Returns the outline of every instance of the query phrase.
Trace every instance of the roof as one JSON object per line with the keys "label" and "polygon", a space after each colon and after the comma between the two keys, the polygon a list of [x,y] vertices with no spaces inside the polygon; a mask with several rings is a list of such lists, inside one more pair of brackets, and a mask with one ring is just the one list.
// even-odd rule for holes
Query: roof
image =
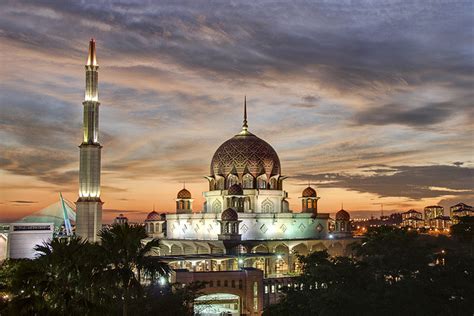
{"label": "roof", "polygon": [[238,219],[238,215],[236,211],[232,208],[228,208],[222,212],[221,216],[221,220],[226,221],[237,221]]}
{"label": "roof", "polygon": [[302,197],[317,197],[317,193],[316,190],[315,190],[309,186],[308,187],[304,189],[302,193]]}
{"label": "roof", "polygon": [[182,189],[178,192],[177,197],[179,199],[191,199],[192,197],[190,192],[185,188]]}
{"label": "roof", "polygon": [[350,214],[346,211],[342,209],[341,210],[337,212],[335,218],[336,216],[336,220],[343,220],[347,221],[350,220]]}

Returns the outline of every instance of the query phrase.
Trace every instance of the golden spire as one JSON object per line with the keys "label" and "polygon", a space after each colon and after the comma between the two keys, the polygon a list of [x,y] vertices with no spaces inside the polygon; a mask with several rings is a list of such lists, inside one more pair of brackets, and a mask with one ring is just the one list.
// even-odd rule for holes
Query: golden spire
{"label": "golden spire", "polygon": [[98,66],[96,56],[95,41],[92,37],[89,43],[89,51],[88,58],[86,66]]}
{"label": "golden spire", "polygon": [[248,134],[248,130],[247,115],[247,109],[246,100],[246,96],[244,96],[244,117],[243,121],[242,130],[240,133],[242,135]]}

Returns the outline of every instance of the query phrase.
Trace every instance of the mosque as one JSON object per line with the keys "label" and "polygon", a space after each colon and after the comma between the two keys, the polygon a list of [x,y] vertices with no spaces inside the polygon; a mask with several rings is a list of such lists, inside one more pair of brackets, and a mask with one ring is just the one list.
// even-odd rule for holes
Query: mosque
{"label": "mosque", "polygon": [[[301,271],[297,255],[305,255],[312,251],[325,250],[332,255],[350,255],[350,244],[354,242],[351,233],[349,213],[344,210],[338,212],[334,220],[329,215],[318,211],[319,196],[314,188],[309,186],[302,191],[300,213],[289,209],[288,194],[284,189],[285,179],[278,154],[270,144],[249,131],[247,116],[247,103],[244,99],[244,117],[241,131],[218,147],[211,160],[209,173],[206,177],[210,189],[202,194],[206,200],[201,211],[194,211],[192,193],[184,187],[176,195],[176,212],[160,214],[154,211],[150,212],[144,222],[149,237],[144,242],[156,238],[161,239],[161,245],[152,255],[169,264],[174,270],[169,281],[184,286],[194,281],[205,281],[206,285],[202,296],[195,300],[195,312],[201,315],[260,315],[266,305],[277,302],[281,286],[293,286],[296,290],[300,286],[292,279]],[[97,234],[102,226],[102,202],[100,196],[101,146],[99,142],[99,119],[98,66],[94,40],[90,41],[86,70],[86,89],[84,105],[83,141],[80,146],[79,199],[76,203],[76,234],[93,241],[97,241]]]}
{"label": "mosque", "polygon": [[208,284],[204,290],[206,294],[195,301],[195,313],[206,315],[218,315],[224,311],[234,315],[259,315],[264,307],[277,301],[282,286],[301,286],[293,282],[293,277],[301,271],[297,255],[306,255],[311,251],[326,250],[332,255],[349,255],[352,240],[349,213],[342,209],[336,214],[335,220],[331,219],[328,213],[318,213],[318,196],[316,190],[309,185],[301,194],[301,213],[289,210],[288,193],[284,191],[283,183],[286,178],[281,172],[281,164],[277,153],[270,144],[250,132],[248,127],[246,101],[244,101],[244,119],[241,131],[218,147],[212,158],[208,177],[209,190],[203,193],[205,200],[202,211],[194,211],[192,193],[184,187],[176,195],[176,213],[160,214],[154,211],[150,212],[145,221],[145,227],[150,239],[161,238],[161,246],[155,254],[168,263],[174,270],[171,282],[185,285],[194,281],[203,281]]}

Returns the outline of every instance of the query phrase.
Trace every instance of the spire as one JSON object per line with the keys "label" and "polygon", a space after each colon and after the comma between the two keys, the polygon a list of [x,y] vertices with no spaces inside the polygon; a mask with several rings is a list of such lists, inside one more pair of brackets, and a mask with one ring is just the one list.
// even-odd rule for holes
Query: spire
{"label": "spire", "polygon": [[247,109],[246,100],[246,96],[244,96],[244,116],[242,128],[241,134],[247,134],[248,132],[247,115]]}
{"label": "spire", "polygon": [[89,43],[89,50],[87,62],[86,66],[98,66],[96,56],[95,41],[92,37]]}

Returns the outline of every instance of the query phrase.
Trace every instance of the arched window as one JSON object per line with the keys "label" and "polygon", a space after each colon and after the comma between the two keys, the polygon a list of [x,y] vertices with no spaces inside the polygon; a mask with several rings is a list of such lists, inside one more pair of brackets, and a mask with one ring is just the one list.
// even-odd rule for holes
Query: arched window
{"label": "arched window", "polygon": [[220,177],[218,177],[216,181],[216,189],[219,190],[223,190],[224,188],[224,178]]}
{"label": "arched window", "polygon": [[275,178],[271,178],[270,181],[270,189],[278,189],[277,184],[277,179]]}
{"label": "arched window", "polygon": [[234,175],[230,174],[229,176],[228,174],[227,181],[227,188],[231,187],[232,185],[240,183],[239,182],[238,177]]}
{"label": "arched window", "polygon": [[222,208],[222,205],[220,201],[219,200],[215,200],[212,205],[212,211],[215,213],[220,213]]}
{"label": "arched window", "polygon": [[257,178],[257,187],[260,189],[266,189],[267,185],[266,180],[266,176],[264,175],[262,175]]}
{"label": "arched window", "polygon": [[254,186],[254,179],[252,175],[248,174],[247,174],[243,176],[243,188],[246,189],[252,189]]}

